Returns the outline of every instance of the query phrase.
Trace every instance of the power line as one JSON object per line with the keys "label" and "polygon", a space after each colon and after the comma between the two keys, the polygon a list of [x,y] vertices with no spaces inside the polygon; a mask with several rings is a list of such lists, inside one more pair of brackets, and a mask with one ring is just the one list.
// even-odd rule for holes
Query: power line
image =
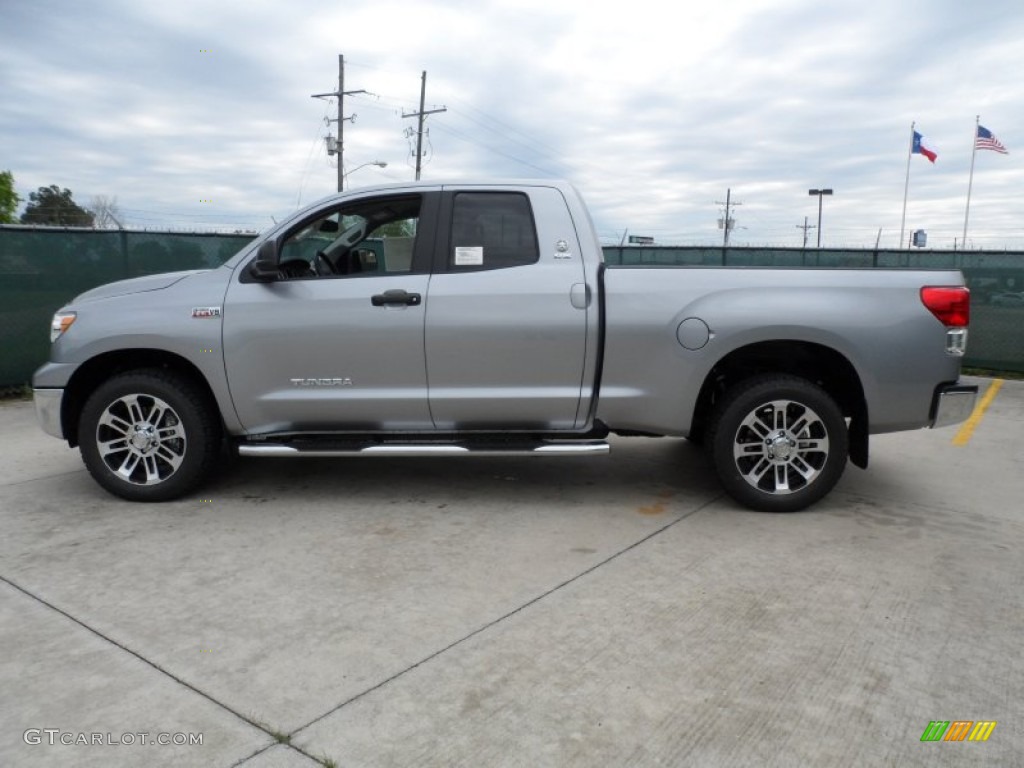
{"label": "power line", "polygon": [[553,175],[550,170],[541,167],[522,159],[489,145],[482,143],[442,122],[439,122],[436,127],[440,132],[448,133],[476,146],[507,158],[516,162],[534,169],[548,175]]}
{"label": "power line", "polygon": [[[499,136],[503,139],[544,157],[545,161],[557,165],[559,175],[569,176],[576,171],[561,160],[562,151],[540,141],[533,136],[509,124],[489,113],[479,109],[458,98],[453,100],[463,105],[465,109],[444,107],[427,111],[427,114],[449,111],[482,128]],[[405,112],[408,100],[389,94],[375,94],[372,102],[364,96],[356,97],[364,107],[381,111],[402,111],[402,117],[418,116],[418,112]],[[550,168],[544,168],[493,146],[473,139],[446,123],[438,123],[451,133],[477,146],[500,155],[549,175],[555,175]],[[354,63],[350,60],[346,60],[347,65],[373,70],[395,73],[396,71],[368,65]],[[585,166],[603,172],[605,168],[597,164],[584,162]],[[421,137],[419,131],[407,130],[406,137]],[[429,141],[429,131],[424,131],[422,135]],[[374,101],[387,106],[378,106]],[[480,116],[475,118],[470,112]],[[412,149],[409,155],[415,155]]]}
{"label": "power line", "polygon": [[125,207],[120,209],[126,213],[130,212],[134,214],[141,213],[189,218],[222,218],[227,217],[256,219],[264,217],[262,215],[254,214],[214,213],[190,213],[178,211],[157,211],[145,209],[138,209]]}
{"label": "power line", "polygon": [[[542,156],[547,155],[544,159],[558,165],[563,175],[571,173],[572,169],[560,160],[560,151],[539,141],[534,137],[519,129],[482,110],[476,108],[456,98],[455,101],[464,104],[467,111],[458,108],[444,107],[428,111],[427,114],[449,111],[482,128],[499,136],[503,139]],[[438,122],[438,127],[444,126],[444,130],[484,149],[495,153],[549,175],[553,175],[551,169],[538,166],[508,152],[497,149],[493,146],[474,139],[459,131],[446,122]],[[364,97],[357,97],[364,107],[381,111],[405,111],[409,101],[390,94],[374,94],[374,100],[387,106],[378,106]],[[402,117],[418,116],[417,112],[402,113]],[[357,65],[367,69],[382,69],[365,65]],[[418,135],[418,132],[408,131],[406,136]],[[423,135],[429,142],[429,131],[424,131]],[[479,115],[482,119],[473,116],[470,111]],[[349,66],[357,66],[348,61]],[[510,134],[518,134],[522,139]]]}
{"label": "power line", "polygon": [[311,143],[310,147],[300,180],[299,189],[297,194],[296,207],[301,206],[301,199],[305,184],[312,167],[312,161],[316,147],[320,140],[320,123],[327,120],[327,106],[325,105],[324,113],[320,120],[317,121],[317,130]]}
{"label": "power line", "polygon": [[[499,130],[475,118],[471,115],[458,109],[452,109],[453,112],[486,130],[491,132],[499,136],[503,139],[518,145],[536,154],[549,157],[559,163],[559,153],[553,149],[547,151],[542,143],[528,137],[529,142],[521,140],[510,134]],[[524,136],[527,136],[521,132],[515,129],[509,129]]]}
{"label": "power line", "polygon": [[[557,149],[536,140],[536,138],[501,120],[496,117],[461,100],[456,98],[455,101],[464,104],[466,108],[482,116],[486,119],[508,130],[518,134],[529,141],[528,147],[535,150],[536,147],[543,147],[547,152],[556,157],[562,153]],[[490,128],[488,129],[497,132],[496,129]],[[514,141],[517,141],[511,137],[507,137]],[[453,111],[460,112],[460,110],[454,110]]]}

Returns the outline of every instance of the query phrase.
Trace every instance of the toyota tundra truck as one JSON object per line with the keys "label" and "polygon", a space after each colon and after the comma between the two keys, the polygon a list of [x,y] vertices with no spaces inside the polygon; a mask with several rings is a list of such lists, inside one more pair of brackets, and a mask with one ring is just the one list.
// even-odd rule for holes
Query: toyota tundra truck
{"label": "toyota tundra truck", "polygon": [[194,492],[230,451],[246,457],[575,456],[608,453],[608,435],[679,437],[701,443],[725,491],[741,504],[766,511],[797,511],[819,500],[836,484],[848,462],[867,468],[869,435],[956,424],[972,413],[978,388],[958,382],[969,324],[969,294],[960,271],[608,265],[582,197],[565,181],[505,183],[411,183],[358,189],[327,198],[290,216],[216,269],[140,277],[99,287],[77,297],[52,318],[52,358],[33,375],[34,403],[43,430],[77,447],[94,480],[113,494],[136,501],[163,501]]}

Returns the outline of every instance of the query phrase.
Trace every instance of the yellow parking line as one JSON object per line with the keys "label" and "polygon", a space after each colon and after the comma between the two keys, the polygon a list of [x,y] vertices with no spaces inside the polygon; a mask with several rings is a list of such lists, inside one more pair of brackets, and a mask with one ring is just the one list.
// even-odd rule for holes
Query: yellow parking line
{"label": "yellow parking line", "polygon": [[964,446],[968,444],[976,428],[981,421],[986,411],[991,404],[1002,385],[1004,380],[998,378],[993,380],[972,414],[964,423],[951,443],[956,446]]}

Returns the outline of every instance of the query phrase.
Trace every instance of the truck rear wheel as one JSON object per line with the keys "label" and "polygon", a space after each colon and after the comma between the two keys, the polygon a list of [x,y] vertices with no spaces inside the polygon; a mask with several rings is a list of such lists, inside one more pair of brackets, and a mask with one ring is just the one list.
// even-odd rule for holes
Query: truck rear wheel
{"label": "truck rear wheel", "polygon": [[788,512],[801,510],[821,499],[835,486],[844,471],[848,455],[847,427],[840,408],[825,391],[810,381],[795,376],[774,374],[758,376],[742,382],[729,391],[715,407],[707,437],[707,445],[715,469],[725,490],[736,500],[748,507],[762,511]]}
{"label": "truck rear wheel", "polygon": [[174,372],[154,369],[129,372],[117,375],[101,384],[87,400],[80,415],[79,428],[80,451],[85,465],[95,480],[111,493],[132,501],[166,501],[184,495],[199,485],[217,460],[220,443],[219,420],[204,393],[190,379]]}

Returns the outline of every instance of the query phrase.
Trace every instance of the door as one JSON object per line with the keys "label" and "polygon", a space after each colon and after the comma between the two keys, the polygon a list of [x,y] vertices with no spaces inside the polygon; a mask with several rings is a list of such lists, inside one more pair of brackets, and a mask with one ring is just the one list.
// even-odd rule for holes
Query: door
{"label": "door", "polygon": [[575,230],[559,190],[539,186],[525,191],[498,188],[444,192],[441,220],[451,224],[440,236],[428,293],[425,336],[431,412],[435,426],[442,430],[571,430],[584,419],[578,415],[586,350],[588,304],[585,298],[584,271]]}
{"label": "door", "polygon": [[250,433],[301,431],[397,431],[431,429],[423,341],[425,306],[437,196],[404,194],[349,201],[318,212],[279,236],[278,280],[256,283],[243,265],[229,287],[224,310],[225,366],[238,419]]}

